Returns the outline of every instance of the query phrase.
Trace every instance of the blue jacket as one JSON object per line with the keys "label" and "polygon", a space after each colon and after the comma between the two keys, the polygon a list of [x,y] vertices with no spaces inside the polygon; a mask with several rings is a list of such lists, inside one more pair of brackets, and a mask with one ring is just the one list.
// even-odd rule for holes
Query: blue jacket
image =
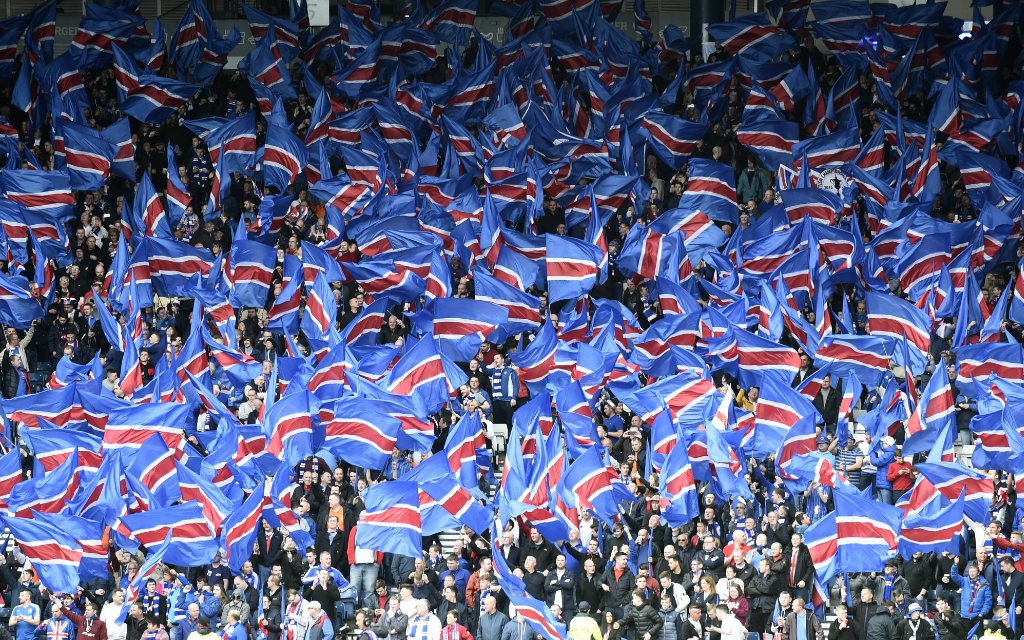
{"label": "blue jacket", "polygon": [[490,379],[491,384],[492,396],[494,400],[509,401],[513,400],[517,398],[519,385],[517,373],[510,367],[506,366],[500,369],[494,368],[487,368],[486,371]]}
{"label": "blue jacket", "polygon": [[200,604],[200,611],[201,615],[207,617],[210,621],[212,629],[219,626],[222,603],[211,591],[204,594],[204,602]]}
{"label": "blue jacket", "polygon": [[961,597],[960,614],[963,619],[973,618],[985,615],[992,609],[992,593],[988,582],[980,576],[976,582],[972,584],[969,578],[960,576],[955,562],[950,571],[950,576],[954,583],[961,587]]}
{"label": "blue jacket", "polygon": [[889,465],[894,461],[894,456],[895,446],[885,448],[881,447],[870,450],[870,462],[877,467],[877,472],[875,478],[875,487],[879,489],[891,489],[893,484],[886,478]]}

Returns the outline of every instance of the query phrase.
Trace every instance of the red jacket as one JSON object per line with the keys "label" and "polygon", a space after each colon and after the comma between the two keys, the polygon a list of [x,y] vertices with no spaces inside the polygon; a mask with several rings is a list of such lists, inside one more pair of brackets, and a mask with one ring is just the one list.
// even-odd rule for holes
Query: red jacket
{"label": "red jacket", "polygon": [[[887,473],[887,478],[892,484],[894,491],[907,491],[912,488],[914,481],[914,476],[912,472],[912,465],[904,459],[904,461],[900,463],[893,462],[889,465]],[[908,473],[901,475],[898,472],[903,469],[907,469]]]}

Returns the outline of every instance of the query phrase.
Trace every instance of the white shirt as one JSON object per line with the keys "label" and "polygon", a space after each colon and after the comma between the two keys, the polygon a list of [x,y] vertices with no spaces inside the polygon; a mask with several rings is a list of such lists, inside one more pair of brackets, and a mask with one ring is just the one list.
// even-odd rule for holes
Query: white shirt
{"label": "white shirt", "polygon": [[722,640],[746,640],[747,636],[747,631],[745,628],[734,615],[729,614],[722,618],[717,626],[721,629],[721,636]]}
{"label": "white shirt", "polygon": [[107,635],[110,640],[123,640],[127,635],[127,623],[123,621],[120,625],[116,622],[121,613],[122,605],[118,605],[112,602],[104,604],[99,616],[104,623],[107,631]]}
{"label": "white shirt", "polygon": [[439,640],[442,629],[441,621],[432,614],[428,613],[425,617],[414,616],[410,618],[407,634],[408,640]]}

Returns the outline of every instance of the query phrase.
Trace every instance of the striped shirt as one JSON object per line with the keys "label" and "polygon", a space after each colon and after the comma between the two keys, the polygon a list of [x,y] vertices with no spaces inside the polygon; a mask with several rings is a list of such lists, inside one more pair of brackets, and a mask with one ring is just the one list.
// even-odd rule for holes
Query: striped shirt
{"label": "striped shirt", "polygon": [[859,485],[861,478],[861,469],[847,471],[847,468],[856,464],[858,458],[863,458],[863,455],[859,447],[847,448],[844,447],[836,452],[836,461],[838,466],[838,470],[846,476],[850,483],[855,486]]}

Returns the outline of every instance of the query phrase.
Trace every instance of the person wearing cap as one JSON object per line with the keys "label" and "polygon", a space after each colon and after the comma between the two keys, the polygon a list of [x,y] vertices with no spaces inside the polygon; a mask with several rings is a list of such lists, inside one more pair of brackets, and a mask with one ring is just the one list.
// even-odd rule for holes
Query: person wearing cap
{"label": "person wearing cap", "polygon": [[882,575],[875,579],[874,602],[880,602],[891,601],[895,592],[906,592],[909,588],[906,579],[898,573],[899,564],[897,560],[891,558],[885,562]]}
{"label": "person wearing cap", "polygon": [[900,622],[897,628],[897,636],[898,640],[933,640],[934,636],[934,631],[929,621],[923,615],[923,609],[919,603],[914,602],[910,604],[906,618]]}
{"label": "person wearing cap", "polygon": [[196,624],[196,629],[185,638],[185,640],[213,640],[218,637],[214,630],[211,627],[210,619],[201,615]]}
{"label": "person wearing cap", "polygon": [[567,630],[567,637],[571,640],[601,640],[601,635],[600,628],[597,622],[590,614],[591,606],[588,601],[584,600],[578,603],[578,613],[572,619]]}
{"label": "person wearing cap", "polygon": [[892,485],[887,475],[889,466],[894,460],[895,448],[895,440],[889,436],[883,436],[876,447],[871,448],[869,456],[871,462],[877,469],[875,479],[875,498],[881,502],[890,505],[894,504]]}

